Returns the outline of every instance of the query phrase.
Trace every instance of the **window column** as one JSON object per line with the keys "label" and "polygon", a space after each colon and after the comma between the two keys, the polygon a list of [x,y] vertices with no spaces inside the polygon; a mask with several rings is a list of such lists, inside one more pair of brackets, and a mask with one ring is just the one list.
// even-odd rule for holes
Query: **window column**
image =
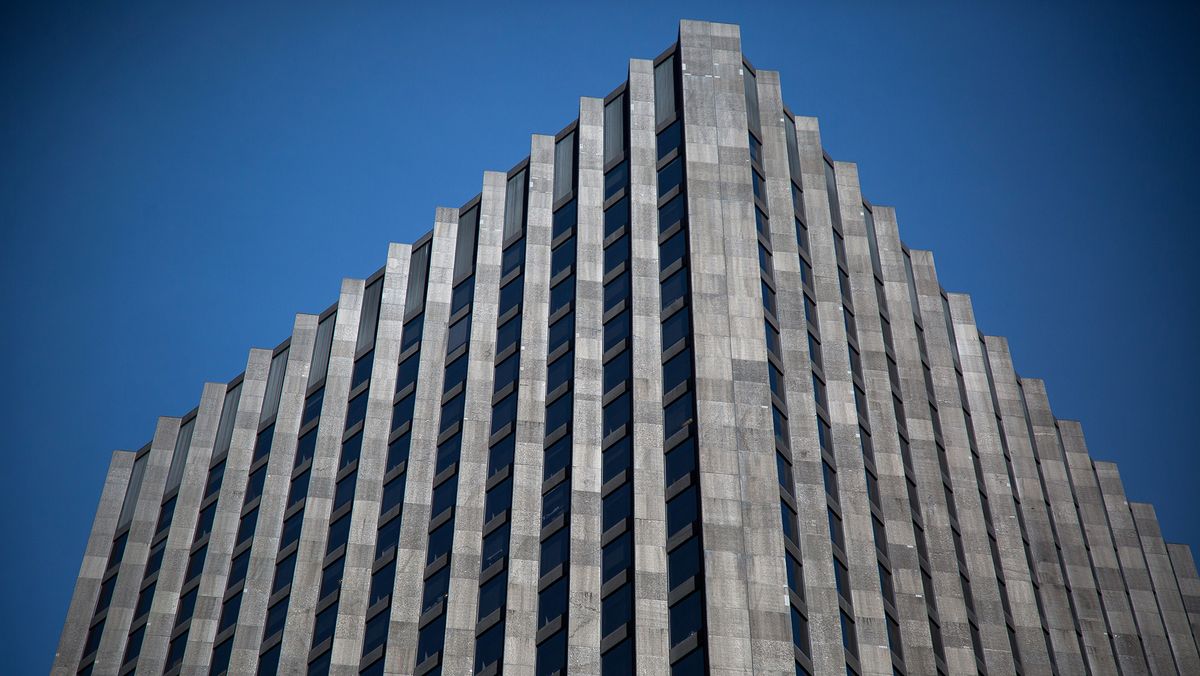
{"label": "window column", "polygon": [[[377,519],[374,528],[373,557],[369,567],[360,667],[362,674],[382,674],[391,613],[393,587],[396,582],[396,560],[403,514],[410,446],[424,322],[424,307],[432,244],[426,236],[411,248],[404,247],[390,256],[388,274],[380,320],[383,325],[376,350],[395,358],[375,360],[383,368],[397,362],[393,388],[386,388],[387,379],[378,383],[392,411],[383,415],[389,420],[384,457]],[[393,308],[390,291],[392,284],[404,284],[403,298]],[[395,333],[386,330],[389,323],[399,324],[399,344],[393,344]],[[397,272],[395,281],[389,279],[394,269],[407,263],[404,273]],[[402,264],[396,257],[407,259]],[[390,339],[384,343],[385,332]]]}
{"label": "window column", "polygon": [[529,162],[525,162],[506,177],[503,231],[501,235],[501,254],[493,371],[492,413],[488,445],[481,547],[477,585],[477,604],[474,649],[474,674],[498,674],[503,662],[510,540],[518,405],[522,366],[521,342],[524,289],[526,204]]}
{"label": "window column", "polygon": [[573,124],[555,138],[553,185],[554,204],[551,233],[550,277],[543,466],[541,494],[541,520],[535,674],[542,676],[566,673],[570,537],[570,516],[573,413],[574,343],[576,326],[575,301],[576,228],[577,224],[576,179],[577,127]]}
{"label": "window column", "polygon": [[678,676],[703,672],[707,667],[704,549],[700,516],[700,479],[696,429],[694,337],[690,287],[687,185],[684,177],[685,151],[677,52],[673,51],[656,59],[654,71],[657,142],[657,174],[662,390],[664,473],[664,496],[666,507],[668,610],[671,673]]}
{"label": "window column", "polygon": [[[252,353],[241,395],[233,446],[224,458],[216,456],[211,464],[205,490],[205,504],[219,492],[217,527],[210,539],[209,556],[214,561],[206,565],[205,576],[214,568],[222,595],[216,599],[215,628],[206,633],[196,646],[196,664],[208,666],[209,673],[219,676],[229,669],[240,610],[267,473],[275,415],[278,410],[289,351],[290,339],[274,351],[263,350]],[[220,525],[226,522],[236,523],[231,531],[223,532]],[[190,646],[184,662],[189,667],[193,661]],[[201,590],[208,586],[202,579]]]}
{"label": "window column", "polygon": [[445,644],[446,618],[460,474],[459,469],[463,445],[463,428],[466,405],[475,283],[475,263],[479,221],[480,197],[459,210],[441,393],[437,428],[427,546],[419,612],[415,674],[440,673],[442,652]]}
{"label": "window column", "polygon": [[632,460],[634,432],[632,375],[631,288],[630,206],[627,91],[624,85],[606,99],[604,117],[603,348],[601,454],[601,492],[602,498],[600,595],[601,674],[631,673],[635,670],[634,517],[634,492],[636,488]]}

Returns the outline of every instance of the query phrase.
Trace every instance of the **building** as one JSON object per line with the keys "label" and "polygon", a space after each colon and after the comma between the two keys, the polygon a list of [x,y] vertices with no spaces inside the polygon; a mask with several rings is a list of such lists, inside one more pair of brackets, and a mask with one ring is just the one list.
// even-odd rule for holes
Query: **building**
{"label": "building", "polygon": [[438,208],[432,232],[410,245],[392,244],[385,267],[366,279],[345,280],[337,303],[319,315],[298,314],[292,336],[273,350],[251,349],[245,372],[227,384],[206,384],[194,412],[160,419],[150,444],[113,455],[55,661],[54,674],[498,674],[604,673],[1019,674],[1199,673],[1200,583],[1189,547],[1164,544],[1151,506],[1127,502],[1115,465],[1090,459],[1079,423],[1054,418],[1043,382],[1017,376],[1005,340],[979,333],[968,297],[941,289],[930,253],[902,245],[893,210],[864,200],[853,164],[832,161],[822,148],[815,119],[794,116],[783,104],[779,76],[745,62],[736,26],[684,21],[676,44],[654,60],[631,60],[626,82],[604,98],[581,98],[579,118],[554,137],[534,135],[529,158],[506,173],[484,172],[482,193],[458,209]]}

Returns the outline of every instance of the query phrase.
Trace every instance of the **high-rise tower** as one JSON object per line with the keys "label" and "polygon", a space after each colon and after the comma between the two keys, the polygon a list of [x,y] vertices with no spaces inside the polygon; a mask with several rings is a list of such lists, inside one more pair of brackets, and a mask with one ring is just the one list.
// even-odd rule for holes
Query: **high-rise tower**
{"label": "high-rise tower", "polygon": [[245,372],[227,384],[206,384],[195,411],[160,419],[151,441],[138,453],[114,453],[54,664],[54,674],[689,674],[1136,674],[1199,673],[1200,583],[1188,546],[1164,544],[1151,506],[1127,503],[1115,465],[1090,459],[1079,424],[1054,418],[1043,382],[1017,376],[1005,340],[979,333],[968,297],[941,289],[930,254],[901,244],[893,210],[864,200],[854,164],[834,162],[822,149],[815,119],[797,117],[784,105],[778,76],[746,62],[736,26],[684,21],[676,44],[654,60],[631,60],[626,81],[605,98],[581,98],[579,118],[555,136],[533,136],[530,156],[507,173],[485,172],[482,192],[458,209],[438,208],[433,231],[410,245],[392,244],[384,267],[365,280],[346,279],[337,302],[319,315],[298,314],[292,336],[272,350],[251,349]]}

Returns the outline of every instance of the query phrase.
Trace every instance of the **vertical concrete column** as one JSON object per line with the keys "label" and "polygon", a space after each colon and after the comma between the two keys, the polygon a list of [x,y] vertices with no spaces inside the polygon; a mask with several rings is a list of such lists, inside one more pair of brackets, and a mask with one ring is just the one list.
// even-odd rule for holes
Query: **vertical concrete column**
{"label": "vertical concrete column", "polygon": [[1181,594],[1194,641],[1200,646],[1200,580],[1190,546],[1184,544],[1168,543],[1166,547]]}
{"label": "vertical concrete column", "polygon": [[1200,673],[1200,662],[1195,641],[1191,633],[1186,610],[1158,524],[1153,506],[1146,503],[1130,503],[1130,509],[1139,536],[1161,615],[1176,663],[1181,674],[1191,674]]}
{"label": "vertical concrete column", "polygon": [[[885,210],[876,220],[884,282],[884,289],[891,325],[900,393],[899,398],[909,441],[909,454],[912,466],[903,470],[916,488],[918,505],[909,504],[914,511],[919,507],[920,520],[935,597],[926,599],[927,614],[923,621],[910,621],[907,631],[920,635],[931,634],[930,613],[939,620],[947,668],[951,671],[976,671],[974,655],[971,648],[946,508],[927,392],[924,380],[918,331],[919,309],[915,287],[909,283],[904,247],[896,230],[894,217]],[[904,588],[921,589],[917,593],[925,596],[924,584],[919,575],[916,581],[896,580]],[[917,515],[910,511],[908,518],[912,519]]]}
{"label": "vertical concrete column", "polygon": [[[856,165],[838,161],[834,166],[849,282],[857,336],[846,336],[847,326],[839,305],[828,304],[839,313],[822,320],[822,350],[833,425],[838,488],[849,568],[861,667],[865,673],[890,674],[893,670],[887,636],[876,546],[888,552],[888,542],[876,543],[864,467],[860,422],[869,423],[875,439],[875,421],[892,412],[890,388],[862,198]],[[859,421],[847,342],[854,338],[863,359],[863,384],[872,391],[866,394],[867,421]],[[814,266],[820,314],[822,294],[840,294],[837,268],[829,278],[829,265],[818,262]],[[869,356],[875,365],[872,375],[877,387],[869,387],[867,369]],[[839,426],[846,442],[839,445]],[[839,336],[834,327],[841,327],[843,331]],[[837,266],[835,254],[829,258]]]}
{"label": "vertical concrete column", "polygon": [[[742,459],[741,493],[747,593],[750,622],[752,666],[757,673],[796,673],[787,590],[783,537],[779,519],[779,488],[764,326],[757,228],[755,221],[750,170],[748,128],[725,127],[718,102],[718,154],[722,167],[722,215],[725,223],[727,267],[731,274],[730,330],[735,414],[739,422],[737,430],[738,452]],[[739,44],[723,46],[714,39],[714,63],[719,71],[728,68],[733,79],[743,79],[739,100],[750,124],[745,95],[745,71]],[[775,133],[776,149],[767,159],[775,163],[774,173],[787,177],[786,144],[777,145],[782,138],[782,127]],[[782,108],[777,72],[762,75]],[[785,202],[776,209],[787,209],[791,202]]]}
{"label": "vertical concrete column", "polygon": [[73,676],[80,660],[84,642],[99,596],[100,586],[111,550],[118,520],[131,475],[135,454],[117,450],[112,455],[81,565],[52,667],[52,676]]}
{"label": "vertical concrete column", "polygon": [[185,458],[185,464],[167,539],[137,667],[147,673],[158,673],[163,670],[169,644],[176,622],[176,615],[181,589],[188,564],[209,465],[226,392],[226,384],[206,383],[203,388],[190,442]]}
{"label": "vertical concrete column", "polygon": [[[900,424],[907,424],[896,419],[891,378],[883,335],[883,316],[893,325],[911,313],[911,309],[892,310],[886,297],[873,293],[861,301],[862,308],[856,315],[871,426],[876,469],[878,473],[881,509],[888,541],[885,546],[891,564],[896,607],[901,630],[901,647],[907,668],[916,674],[937,671],[929,627],[929,613],[922,583],[913,522],[914,506],[910,503],[904,461],[899,439]],[[873,205],[876,244],[880,262],[881,284],[886,280],[895,284],[906,279],[894,208]],[[847,233],[847,254],[851,271],[853,292],[855,271],[866,265],[866,274],[875,275],[869,259],[869,242],[865,261],[861,248],[864,242],[850,242],[851,233]],[[862,235],[869,225],[864,220]],[[893,338],[893,350],[898,351]],[[875,284],[869,277],[866,283]]]}
{"label": "vertical concrete column", "polygon": [[1083,653],[1092,671],[1109,672],[1116,670],[1115,658],[1108,637],[1108,629],[1075,505],[1075,498],[1066,468],[1056,422],[1048,400],[1044,382],[1039,379],[1020,378],[1020,384],[1025,400],[1042,482],[1049,504],[1051,526],[1068,585],[1079,638],[1083,645]]}
{"label": "vertical concrete column", "polygon": [[[822,467],[821,444],[818,440],[810,355],[808,321],[805,317],[803,287],[791,189],[791,169],[788,165],[784,110],[778,72],[757,71],[758,101],[762,120],[763,163],[767,173],[767,204],[770,211],[770,234],[776,285],[785,292],[774,295],[784,365],[784,392],[787,398],[787,422],[792,458],[792,481],[799,521],[800,555],[804,572],[805,604],[808,608],[812,665],[819,672],[845,669],[838,618],[838,594],[834,580]],[[815,169],[820,168],[821,142],[815,118],[797,118],[796,131],[804,189],[818,184]],[[805,221],[829,221],[828,203],[811,204],[805,201]],[[787,604],[786,574],[781,594]]]}
{"label": "vertical concrete column", "polygon": [[1049,501],[1045,494],[1036,459],[1023,399],[1006,340],[999,337],[986,336],[984,341],[993,376],[993,384],[1000,411],[1003,433],[1008,443],[1017,494],[1023,515],[1040,598],[1044,632],[1048,632],[1053,662],[1061,674],[1083,674],[1085,670],[1079,641],[1075,631],[1072,604],[1065,586],[1065,576],[1056,548],[1055,537],[1049,514]]}
{"label": "vertical concrete column", "polygon": [[974,431],[982,480],[980,488],[985,489],[992,516],[992,526],[995,536],[995,554],[1002,572],[1020,660],[1024,669],[1033,673],[1044,673],[1050,671],[1050,662],[1041,628],[1041,619],[1031,572],[1025,555],[1021,524],[1013,494],[1005,448],[1000,436],[998,413],[994,407],[986,357],[980,333],[976,325],[970,298],[963,294],[949,294],[949,307]]}
{"label": "vertical concrete column", "polygon": [[926,379],[920,349],[922,339],[931,370],[934,350],[930,343],[936,335],[946,336],[944,324],[931,324],[922,312],[922,298],[940,295],[940,288],[932,275],[932,254],[926,251],[909,250],[913,276],[898,293],[907,295],[910,314],[902,310],[895,312],[905,346],[897,346],[901,376],[905,381],[903,402],[911,438],[911,449],[932,577],[936,608],[941,627],[947,665],[951,672],[972,672],[978,669],[968,621],[967,609],[951,524],[951,511],[957,505],[947,503],[948,493],[944,486],[938,444],[946,441],[938,439],[931,406],[936,404],[937,392]]}
{"label": "vertical concrete column", "polygon": [[1093,461],[1093,466],[1103,499],[1110,529],[1130,598],[1139,633],[1152,674],[1179,674],[1160,612],[1140,540],[1116,465],[1110,462]]}
{"label": "vertical concrete column", "polygon": [[366,414],[363,429],[350,531],[346,548],[337,619],[332,646],[331,673],[357,673],[362,642],[379,510],[382,478],[386,456],[392,397],[395,390],[396,368],[402,331],[407,279],[411,253],[411,246],[392,243],[389,247],[381,295]]}
{"label": "vertical concrete column", "polygon": [[418,628],[427,547],[437,440],[443,389],[447,334],[459,213],[457,209],[439,207],[436,212],[427,287],[420,354],[419,376],[416,391],[401,529],[396,556],[396,575],[385,657],[385,673],[411,673],[415,666]]}
{"label": "vertical concrete column", "polygon": [[494,382],[498,301],[507,177],[503,172],[485,172],[478,227],[469,355],[458,479],[449,589],[447,604],[446,636],[443,653],[443,674],[472,673],[473,667],[481,559],[483,517]]}
{"label": "vertical concrete column", "polygon": [[579,125],[575,289],[575,325],[571,483],[568,625],[568,668],[571,673],[600,674],[600,592],[601,466],[603,371],[603,277],[604,273],[603,220],[603,99],[580,98]]}
{"label": "vertical concrete column", "polygon": [[116,674],[120,667],[150,548],[160,510],[166,481],[181,420],[173,417],[159,417],[152,441],[146,467],[138,493],[123,557],[119,569],[118,577],[92,674]]}
{"label": "vertical concrete column", "polygon": [[[785,126],[795,124],[785,114],[778,72],[759,70],[756,75],[763,149],[763,167],[766,172],[766,200],[770,212],[768,221],[772,251],[774,277],[777,287],[775,314],[779,324],[781,355],[785,364],[783,384],[787,407],[789,446],[791,452],[793,487],[800,527],[800,549],[802,569],[808,570],[810,549],[820,550],[820,546],[809,541],[817,534],[826,541],[824,559],[830,560],[826,532],[814,534],[808,526],[823,523],[824,492],[821,486],[820,451],[812,405],[813,398],[806,323],[804,312],[797,240]],[[765,613],[780,645],[780,669],[788,666],[782,658],[793,647],[783,532],[777,523],[773,533],[764,528],[761,542],[762,554],[749,574],[751,593]],[[809,624],[813,623],[813,604],[808,600]],[[774,448],[773,438],[765,447]],[[814,652],[810,637],[810,653]]]}
{"label": "vertical concrete column", "polygon": [[391,243],[389,247],[384,274],[365,419],[353,508],[331,656],[331,674],[357,674],[360,661],[379,516],[393,399],[395,391],[411,252],[411,245]]}
{"label": "vertical concrete column", "polygon": [[256,672],[278,552],[284,512],[289,491],[299,429],[317,331],[318,316],[298,313],[294,323],[281,395],[276,417],[272,443],[247,572],[228,673],[249,674]]}
{"label": "vertical concrete column", "polygon": [[[189,676],[207,675],[225,592],[248,479],[248,472],[258,431],[261,409],[272,357],[272,350],[251,349],[244,374],[236,412],[221,411],[223,415],[236,415],[212,530],[210,538],[181,673]],[[205,481],[202,476],[198,481],[202,487]]]}
{"label": "vertical concrete column", "polygon": [[[802,295],[778,294],[782,341],[787,364],[809,364],[809,372],[785,372],[785,390],[788,394],[792,449],[796,461],[796,494],[799,511],[805,584],[814,667],[817,673],[836,673],[844,670],[845,661],[839,617],[839,603],[833,566],[833,557],[827,514],[827,499],[821,466],[822,460],[815,415],[813,382],[807,347],[807,327]],[[825,192],[825,177],[818,122],[816,118],[802,117],[795,121],[804,199],[805,220],[810,233],[819,233],[818,238],[809,237],[813,262],[827,263],[834,259],[830,205]],[[773,224],[772,235],[776,247],[785,246],[796,238],[795,232],[775,240],[777,229]],[[794,276],[792,283],[799,287],[798,257],[795,270],[784,270]],[[791,263],[788,256],[775,255],[776,266]],[[829,270],[823,269],[824,282],[814,279],[814,284],[828,284]]]}
{"label": "vertical concrete column", "polygon": [[634,59],[630,61],[628,96],[630,103],[630,208],[633,408],[634,544],[635,643],[638,673],[666,673],[669,669],[669,638],[664,481],[662,388],[661,299],[657,207],[657,139],[656,135],[653,61]]}
{"label": "vertical concrete column", "polygon": [[554,139],[550,136],[534,135],[531,142],[527,196],[526,241],[521,337],[521,366],[519,382],[512,499],[505,627],[504,673],[526,675],[533,674],[535,669],[541,522],[541,493],[543,466],[548,329],[551,230],[552,222]]}
{"label": "vertical concrete column", "polygon": [[1087,545],[1090,565],[1096,581],[1116,659],[1122,673],[1144,673],[1149,668],[1138,637],[1136,624],[1105,515],[1103,501],[1087,449],[1081,425],[1077,421],[1057,420],[1068,472]]}
{"label": "vertical concrete column", "polygon": [[342,283],[325,381],[322,407],[317,432],[316,447],[312,465],[286,623],[283,636],[279,669],[284,673],[306,672],[313,631],[314,612],[320,591],[335,485],[345,426],[345,421],[364,290],[364,280],[346,279]]}
{"label": "vertical concrete column", "polygon": [[779,534],[777,485],[775,481],[769,392],[757,256],[739,30],[735,25],[682,21],[680,39],[691,283],[701,506],[706,578],[705,582],[709,665],[713,674],[770,673],[792,670],[791,660],[783,659],[790,639],[778,599],[761,599],[752,594],[749,571],[782,564],[777,548],[774,556],[764,551]]}
{"label": "vertical concrete column", "polygon": [[[969,403],[962,400],[958,378],[959,359],[952,322],[931,255],[914,256],[913,262],[928,358],[930,362],[933,391],[928,394],[937,404],[950,482],[953,489],[953,512],[957,520],[959,536],[968,578],[971,598],[963,600],[973,606],[985,663],[989,671],[1006,674],[1015,671],[1000,594],[989,544],[987,526],[980,496],[986,485],[980,485],[976,473],[970,431],[967,426],[965,407]],[[962,588],[959,579],[947,582]]]}

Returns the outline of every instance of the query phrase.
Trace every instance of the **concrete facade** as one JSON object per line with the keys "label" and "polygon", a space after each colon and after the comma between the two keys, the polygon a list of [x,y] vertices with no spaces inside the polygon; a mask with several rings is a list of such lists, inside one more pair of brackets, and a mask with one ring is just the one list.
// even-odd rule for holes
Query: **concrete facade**
{"label": "concrete facade", "polygon": [[[628,648],[640,674],[1200,674],[1200,579],[1190,547],[1166,542],[1150,505],[1128,501],[1115,466],[1092,458],[1079,423],[1055,418],[1044,381],[1019,376],[1005,339],[981,334],[969,297],[942,289],[931,253],[903,245],[894,209],[870,204],[854,163],[834,161],[823,148],[817,121],[791,113],[779,74],[751,66],[734,25],[683,20],[677,42],[655,60],[631,59],[626,83],[608,98],[626,102],[617,127],[603,98],[580,98],[579,115],[557,138],[577,138],[569,178],[556,136],[533,135],[529,158],[508,173],[485,171],[482,192],[459,209],[437,208],[433,232],[413,245],[392,244],[379,273],[344,281],[336,304],[319,315],[298,314],[291,337],[274,350],[251,349],[244,373],[227,384],[206,384],[195,412],[160,419],[149,445],[111,460],[53,665],[53,674],[500,674],[609,673],[606,658]],[[609,364],[624,364],[632,396],[627,467],[609,468],[608,404],[626,390],[609,388]],[[556,430],[546,430],[547,402],[570,395],[566,468],[545,477]],[[611,495],[631,481],[632,517],[605,533]],[[555,283],[571,275],[572,335],[552,335],[564,301]],[[632,551],[609,580],[607,544],[631,527]],[[544,522],[544,496],[569,481],[566,513]],[[545,571],[542,560],[557,528],[567,530],[561,568]],[[570,383],[546,392],[550,373],[568,349]],[[484,585],[499,575],[504,599],[484,615]],[[487,537],[507,532],[503,560],[486,560]],[[493,416],[515,394],[511,430],[494,429]],[[544,617],[551,589],[565,589],[565,613]],[[453,462],[441,465],[436,454],[457,433],[462,441]],[[610,267],[610,244],[628,237],[628,257]],[[431,534],[452,519],[451,546],[447,552]],[[619,161],[605,162],[615,133],[625,134]],[[609,601],[626,582],[634,590],[627,605]],[[500,382],[501,362],[514,353],[520,364]],[[555,207],[574,209],[573,221],[561,231]],[[624,331],[626,344],[605,350],[610,331]],[[461,388],[446,375],[463,354]],[[462,420],[441,419],[461,395]],[[509,459],[492,452],[512,432]],[[454,477],[453,502],[434,497]],[[683,423],[672,402],[694,402]],[[627,222],[609,210],[627,198]],[[520,300],[502,290],[520,276]],[[525,175],[528,185],[516,196],[511,179]],[[626,311],[630,328],[606,323]],[[569,241],[575,260],[555,258]]]}

